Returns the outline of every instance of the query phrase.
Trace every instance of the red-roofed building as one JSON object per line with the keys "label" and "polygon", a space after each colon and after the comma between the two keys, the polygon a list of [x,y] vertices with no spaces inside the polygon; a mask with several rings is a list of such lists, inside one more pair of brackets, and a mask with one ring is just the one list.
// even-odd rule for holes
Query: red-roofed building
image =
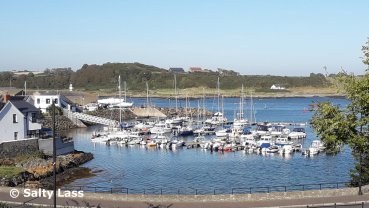
{"label": "red-roofed building", "polygon": [[202,68],[200,67],[190,67],[189,73],[190,72],[191,73],[204,72]]}

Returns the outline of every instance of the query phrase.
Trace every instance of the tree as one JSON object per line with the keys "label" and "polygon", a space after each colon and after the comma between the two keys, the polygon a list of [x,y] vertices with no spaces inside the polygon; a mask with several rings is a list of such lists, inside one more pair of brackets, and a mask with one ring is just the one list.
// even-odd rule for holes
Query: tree
{"label": "tree", "polygon": [[[361,187],[363,183],[369,183],[369,135],[368,131],[369,121],[369,71],[367,71],[365,75],[361,77],[354,76],[353,74],[342,73],[339,75],[339,79],[342,84],[347,97],[351,102],[346,108],[342,108],[339,106],[334,106],[329,102],[319,103],[311,122],[313,127],[322,140],[327,146],[327,151],[336,152],[339,145],[343,144],[347,144],[351,147],[353,156],[356,160],[355,168],[350,171],[351,179],[351,184],[355,186],[359,186],[359,194],[362,194]],[[369,53],[367,53],[363,50],[365,57],[369,58]],[[369,44],[369,40],[364,47],[368,48]],[[363,60],[364,64],[369,66],[368,62]]]}

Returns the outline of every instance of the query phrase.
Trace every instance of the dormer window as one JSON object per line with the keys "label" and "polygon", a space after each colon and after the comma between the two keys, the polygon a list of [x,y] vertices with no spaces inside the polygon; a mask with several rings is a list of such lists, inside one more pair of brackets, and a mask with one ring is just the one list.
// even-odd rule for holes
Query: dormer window
{"label": "dormer window", "polygon": [[46,104],[50,104],[50,99],[46,99]]}

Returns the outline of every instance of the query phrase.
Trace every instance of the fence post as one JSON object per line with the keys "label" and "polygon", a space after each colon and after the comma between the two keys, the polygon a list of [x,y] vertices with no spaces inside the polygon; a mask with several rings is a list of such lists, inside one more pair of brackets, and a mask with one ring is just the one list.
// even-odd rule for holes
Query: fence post
{"label": "fence post", "polygon": [[161,196],[162,194],[162,187],[161,189]]}
{"label": "fence post", "polygon": [[320,185],[320,190],[322,190],[322,184],[318,184]]}
{"label": "fence post", "polygon": [[339,186],[337,182],[337,184],[336,188],[337,186],[337,190]]}
{"label": "fence post", "polygon": [[113,188],[111,188],[111,195],[113,192]]}
{"label": "fence post", "polygon": [[364,208],[364,202],[362,202],[362,208]]}
{"label": "fence post", "polygon": [[96,187],[94,187],[94,191],[96,194]]}
{"label": "fence post", "polygon": [[268,185],[268,193],[270,193],[270,187]]}
{"label": "fence post", "polygon": [[286,193],[287,191],[287,186],[284,186],[285,190]]}
{"label": "fence post", "polygon": [[251,194],[252,192],[252,188],[250,187],[249,193]]}
{"label": "fence post", "polygon": [[146,195],[146,190],[144,188],[144,195]]}
{"label": "fence post", "polygon": [[197,189],[195,189],[195,195],[197,195]]}
{"label": "fence post", "polygon": [[234,193],[234,189],[232,187],[232,196]]}
{"label": "fence post", "polygon": [[126,188],[126,193],[128,196],[128,188]]}
{"label": "fence post", "polygon": [[180,195],[180,189],[178,189],[178,195]]}
{"label": "fence post", "polygon": [[302,185],[302,188],[304,192],[305,190],[305,185]]}

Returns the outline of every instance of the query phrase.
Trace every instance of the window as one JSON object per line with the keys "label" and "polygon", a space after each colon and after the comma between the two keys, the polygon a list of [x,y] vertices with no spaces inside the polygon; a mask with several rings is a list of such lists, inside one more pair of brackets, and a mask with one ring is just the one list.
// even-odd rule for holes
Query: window
{"label": "window", "polygon": [[17,115],[15,114],[13,114],[13,123],[18,123],[17,119]]}
{"label": "window", "polygon": [[50,104],[50,99],[46,99],[46,104]]}
{"label": "window", "polygon": [[40,98],[37,98],[37,104],[40,104]]}
{"label": "window", "polygon": [[14,132],[14,140],[17,140],[18,138],[18,132]]}
{"label": "window", "polygon": [[32,123],[36,123],[36,113],[32,113],[31,116],[31,121]]}
{"label": "window", "polygon": [[55,99],[54,100],[55,105],[58,104],[58,99],[57,98]]}

